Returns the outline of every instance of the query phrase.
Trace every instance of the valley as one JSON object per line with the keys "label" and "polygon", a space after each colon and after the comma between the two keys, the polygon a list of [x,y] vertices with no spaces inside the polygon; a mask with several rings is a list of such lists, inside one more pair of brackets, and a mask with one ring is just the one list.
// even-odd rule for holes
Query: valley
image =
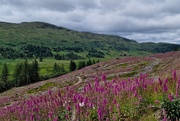
{"label": "valley", "polygon": [[[179,103],[180,85],[180,45],[176,44],[162,43],[154,43],[150,42],[142,43],[122,37],[118,36],[76,31],[47,23],[41,22],[32,22],[12,23],[0,22],[0,68],[1,72],[0,87],[1,91],[0,96],[0,117],[2,121],[13,120],[20,120],[33,121],[37,120],[58,121],[84,120],[91,121],[113,120],[150,121],[164,120],[168,118],[174,120],[180,117],[179,113],[173,113],[180,111]],[[167,108],[170,104],[170,109]]]}
{"label": "valley", "polygon": [[[122,82],[126,84],[127,86],[133,84],[135,80],[140,78],[144,79],[144,83],[149,83],[149,85],[146,85],[143,92],[140,91],[144,88],[140,87],[135,87],[135,89],[138,89],[137,95],[139,95],[137,98],[141,97],[148,102],[142,104],[148,106],[144,109],[145,113],[136,114],[131,114],[133,110],[137,113],[139,109],[133,109],[126,110],[128,114],[121,112],[121,114],[129,116],[126,119],[132,120],[136,119],[141,120],[140,117],[129,117],[130,115],[133,116],[143,115],[144,120],[149,120],[151,119],[156,120],[160,116],[154,117],[153,113],[157,113],[152,109],[151,111],[148,107],[150,106],[155,107],[157,106],[159,112],[160,110],[160,103],[156,104],[155,101],[163,102],[163,98],[168,98],[168,94],[173,94],[173,98],[176,93],[174,87],[176,83],[173,82],[174,79],[178,80],[180,72],[179,68],[180,68],[179,62],[180,56],[180,52],[178,51],[176,52],[170,52],[163,54],[158,54],[142,57],[128,57],[116,59],[111,60],[98,63],[72,72],[59,77],[39,82],[29,85],[21,87],[14,88],[1,94],[0,103],[1,108],[0,113],[3,117],[3,113],[6,109],[7,111],[6,106],[16,106],[20,105],[22,106],[26,104],[22,104],[24,101],[37,100],[37,102],[33,105],[35,106],[36,104],[41,105],[46,102],[38,101],[39,99],[41,98],[53,101],[60,99],[55,97],[59,90],[62,95],[70,95],[74,96],[79,95],[83,96],[83,100],[85,101],[85,99],[90,100],[91,96],[91,88],[95,88],[97,86],[97,89],[101,89],[105,88],[103,83],[107,83],[106,87],[107,86],[111,86],[109,84],[113,83],[118,85]],[[116,101],[120,103],[121,109],[123,112],[125,107],[129,105],[134,107],[131,101],[136,100],[136,96],[132,96],[129,101],[127,97],[120,98],[116,96],[112,98],[117,100]],[[72,106],[77,103],[75,102],[68,97],[63,99],[63,101],[71,100],[72,102],[68,105],[70,109],[67,109],[69,112],[68,116],[70,117],[83,118],[83,114],[78,115],[81,117],[76,116],[78,112],[76,112],[73,117],[70,112],[74,112]],[[164,83],[168,83],[168,89],[165,94],[165,96],[161,89],[158,85],[159,80],[166,80],[167,78],[167,82],[161,82]],[[64,115],[56,112],[53,113],[53,117],[60,116],[65,119]],[[92,113],[93,109],[86,107],[86,109],[82,108],[81,111],[91,111],[88,113]],[[157,94],[153,92],[153,93],[149,90],[154,90],[154,86],[150,85],[156,85],[158,90]],[[114,106],[112,115],[117,118],[116,113],[117,110]],[[108,107],[109,103],[113,103],[115,100],[105,100],[109,102],[105,105]],[[97,103],[100,105],[98,102],[103,102],[103,97],[100,97]],[[96,94],[94,96],[104,96],[97,93],[99,92],[93,92]],[[126,105],[122,102],[123,100],[129,103]],[[66,108],[61,107],[59,110],[63,109],[65,112]],[[113,95],[111,93],[110,95],[104,99],[111,98],[108,97]],[[93,118],[92,115],[88,115],[90,119]],[[11,115],[12,114],[7,114],[4,118]],[[128,96],[125,91],[123,95]],[[100,114],[98,114],[96,118],[98,119],[101,117],[98,117]],[[101,114],[103,115],[106,117],[105,112]],[[136,95],[133,90],[132,95]],[[49,95],[52,95],[52,99],[50,99]],[[120,94],[122,90],[116,93]],[[87,104],[88,106],[90,102],[88,100]],[[55,105],[52,102],[51,106]],[[115,106],[115,103],[110,105]],[[141,83],[142,79],[138,81]],[[109,88],[105,87],[111,92]],[[119,116],[123,119],[122,115]],[[102,92],[103,95],[106,92]],[[90,95],[87,98],[86,95]],[[145,96],[149,94],[149,97]],[[74,108],[77,110],[80,108]],[[47,110],[46,108],[41,110]],[[95,85],[99,83],[100,85]],[[91,85],[93,87],[88,87]],[[14,113],[19,113],[15,111]],[[175,75],[173,76],[173,72]],[[113,89],[116,87],[112,87]],[[129,92],[130,96],[131,92]],[[79,100],[79,98],[76,99]]]}

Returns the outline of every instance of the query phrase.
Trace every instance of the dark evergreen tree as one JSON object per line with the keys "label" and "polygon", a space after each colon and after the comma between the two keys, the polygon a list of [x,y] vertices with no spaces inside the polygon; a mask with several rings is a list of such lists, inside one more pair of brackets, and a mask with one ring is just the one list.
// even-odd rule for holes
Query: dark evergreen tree
{"label": "dark evergreen tree", "polygon": [[95,64],[96,63],[95,60],[94,58],[92,63]]}
{"label": "dark evergreen tree", "polygon": [[60,72],[60,67],[56,62],[53,67],[53,73],[56,74]]}
{"label": "dark evergreen tree", "polygon": [[84,61],[86,60],[82,61],[82,67],[86,67],[86,62]]}
{"label": "dark evergreen tree", "polygon": [[30,74],[29,70],[30,72],[30,64],[29,66],[28,62],[26,58],[24,62],[22,65],[22,70],[20,76],[21,80],[20,78],[20,86],[28,84],[30,84],[30,77],[29,72]]}
{"label": "dark evergreen tree", "polygon": [[64,64],[60,65],[60,71],[61,73],[65,73],[66,72],[64,66]]}
{"label": "dark evergreen tree", "polygon": [[71,60],[70,63],[70,71],[74,71],[76,68],[76,63],[75,62]]}
{"label": "dark evergreen tree", "polygon": [[100,62],[99,58],[96,63],[99,63]]}
{"label": "dark evergreen tree", "polygon": [[4,82],[0,80],[0,92],[1,92],[5,91],[6,87],[5,88],[5,83]]}
{"label": "dark evergreen tree", "polygon": [[82,66],[82,61],[79,61],[78,65],[78,69],[84,68]]}
{"label": "dark evergreen tree", "polygon": [[86,66],[85,61],[79,61],[78,68],[79,69],[80,69]]}
{"label": "dark evergreen tree", "polygon": [[87,66],[88,66],[92,65],[92,61],[89,59],[87,62]]}
{"label": "dark evergreen tree", "polygon": [[54,57],[56,60],[62,60],[62,56],[57,53]]}
{"label": "dark evergreen tree", "polygon": [[29,68],[30,72],[29,70],[29,74],[31,82],[38,82],[40,80],[39,73],[39,66],[37,60],[35,59],[32,63],[30,67]]}
{"label": "dark evergreen tree", "polygon": [[40,53],[39,60],[41,63],[43,60],[43,58],[41,54]]}
{"label": "dark evergreen tree", "polygon": [[2,71],[1,79],[4,83],[6,88],[8,85],[7,84],[9,72],[8,69],[6,62],[3,66]]}
{"label": "dark evergreen tree", "polygon": [[20,86],[21,77],[22,67],[23,67],[22,63],[17,63],[14,70],[13,76],[15,81],[15,85],[18,86]]}

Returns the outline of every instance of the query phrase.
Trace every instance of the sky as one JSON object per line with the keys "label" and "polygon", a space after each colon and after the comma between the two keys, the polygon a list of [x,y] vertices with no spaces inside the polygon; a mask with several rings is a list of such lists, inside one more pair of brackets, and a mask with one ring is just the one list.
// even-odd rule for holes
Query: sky
{"label": "sky", "polygon": [[131,39],[135,40],[139,42],[163,42],[180,44],[180,10],[179,6],[180,4],[180,0],[0,0],[0,21],[15,23],[28,22],[36,21],[40,21],[49,23],[75,30],[82,31],[97,33],[109,34],[122,36]]}

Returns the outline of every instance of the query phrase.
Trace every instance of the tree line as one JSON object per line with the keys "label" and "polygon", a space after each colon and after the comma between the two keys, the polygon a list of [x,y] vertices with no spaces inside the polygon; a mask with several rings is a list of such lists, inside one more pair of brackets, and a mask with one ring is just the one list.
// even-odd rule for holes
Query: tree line
{"label": "tree line", "polygon": [[85,60],[79,61],[77,65],[75,62],[71,60],[70,62],[70,66],[69,67],[70,71],[74,71],[74,70],[83,68],[87,66],[89,66],[93,64],[98,63],[100,62],[98,58],[98,60],[93,59],[93,60],[90,59],[86,61]]}
{"label": "tree line", "polygon": [[31,62],[33,63],[28,63],[27,58],[24,62],[18,63],[15,65],[15,68],[11,78],[10,78],[9,74],[9,70],[6,63],[3,66],[1,75],[0,86],[0,92],[1,92],[16,86],[17,87],[30,84],[31,83],[32,83],[40,81],[39,71],[39,67],[38,63],[36,59],[33,61]]}
{"label": "tree line", "polygon": [[[12,75],[10,76],[8,67],[6,63],[4,63],[0,76],[0,92],[6,91],[7,90],[13,87],[17,87],[31,84],[32,83],[39,82],[39,81],[55,77],[59,76],[63,74],[66,74],[68,71],[66,71],[64,65],[62,64],[60,65],[56,63],[54,63],[53,67],[53,71],[51,75],[47,75],[43,76],[39,74],[39,69],[40,71],[39,65],[37,60],[35,58],[30,64],[25,58],[24,62],[18,63],[16,64]],[[93,60],[90,59],[86,61],[85,60],[79,61],[77,64],[75,61],[71,60],[69,66],[69,71],[74,71],[74,70],[83,68],[84,67],[89,66],[91,65],[99,62],[99,60],[97,60],[93,59]]]}

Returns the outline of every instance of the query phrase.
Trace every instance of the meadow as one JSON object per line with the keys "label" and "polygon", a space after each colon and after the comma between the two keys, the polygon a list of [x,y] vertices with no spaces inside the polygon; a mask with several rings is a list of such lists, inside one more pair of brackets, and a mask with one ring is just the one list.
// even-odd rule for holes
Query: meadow
{"label": "meadow", "polygon": [[[70,60],[56,60],[53,58],[44,58],[42,62],[39,61],[39,59],[37,59],[39,67],[39,74],[43,76],[50,75],[54,74],[53,73],[53,67],[55,63],[59,65],[64,65],[64,68],[66,72],[70,72],[69,68],[70,62]],[[6,63],[8,67],[9,73],[9,77],[11,77],[15,69],[15,67],[17,63],[21,63],[25,61],[25,59],[1,59],[0,62],[0,70],[2,70],[4,64]],[[90,59],[85,59],[81,60],[75,60],[76,65],[78,68],[78,65],[79,61],[83,61],[83,60],[87,62]],[[98,59],[102,61],[109,60],[110,58],[105,59],[93,58],[91,60],[95,59],[97,61]],[[30,63],[35,59],[27,59],[28,63]]]}
{"label": "meadow", "polygon": [[56,78],[17,88],[14,88],[1,94],[0,101],[0,116],[2,120],[16,120],[37,121],[51,121],[80,120],[93,121],[112,120],[117,121],[122,120],[138,121],[136,120],[145,121],[169,120],[174,121],[179,120],[180,116],[180,96],[180,70],[179,62],[180,56],[180,52],[169,52],[171,53],[157,54],[145,57],[129,57],[105,61],[75,71]]}
{"label": "meadow", "polygon": [[[0,109],[0,114],[1,120],[12,120],[41,121],[60,121],[64,120],[69,121],[73,120],[100,121],[104,120],[108,121],[112,120],[116,121],[121,120],[135,120],[154,121],[158,120],[157,118],[163,119],[164,121],[170,118],[174,120],[178,120],[180,115],[175,113],[180,111],[179,101],[175,108],[171,109],[166,107],[165,103],[169,101],[173,103],[173,101],[179,100],[180,86],[180,81],[179,77],[176,73],[176,71],[172,71],[172,78],[168,78],[155,80],[149,77],[148,78],[148,74],[142,74],[136,78],[124,80],[117,78],[110,81],[106,81],[106,75],[102,74],[101,78],[97,77],[93,82],[85,84],[81,91],[75,90],[77,89],[75,85],[70,87],[62,88],[63,89],[50,90],[44,95],[36,96],[32,96],[28,99],[23,101],[18,101],[8,106],[4,107]],[[173,115],[169,114],[167,115],[166,111],[173,112]],[[158,115],[158,110],[160,112]],[[155,114],[160,116],[153,115]]]}

